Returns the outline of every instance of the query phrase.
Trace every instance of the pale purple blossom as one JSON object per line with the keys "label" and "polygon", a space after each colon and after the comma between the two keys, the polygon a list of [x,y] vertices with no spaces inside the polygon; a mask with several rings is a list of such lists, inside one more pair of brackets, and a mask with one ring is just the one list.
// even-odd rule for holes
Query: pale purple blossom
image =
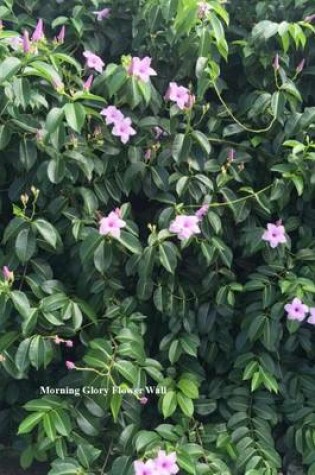
{"label": "pale purple blossom", "polygon": [[101,21],[108,18],[109,17],[111,13],[111,9],[109,8],[105,8],[99,11],[96,11],[92,12],[96,17],[98,21]]}
{"label": "pale purple blossom", "polygon": [[135,461],[134,464],[135,475],[159,475],[157,471],[156,472],[155,464],[153,460],[150,459],[145,462],[138,460],[140,461]]}
{"label": "pale purple blossom", "polygon": [[52,79],[52,84],[54,88],[57,92],[60,92],[64,90],[64,84],[57,76]]}
{"label": "pale purple blossom", "polygon": [[68,370],[72,370],[76,368],[75,364],[71,361],[66,361],[65,364]]}
{"label": "pale purple blossom", "polygon": [[135,130],[132,126],[132,122],[130,118],[126,117],[115,123],[112,132],[113,135],[119,137],[122,143],[125,144],[129,141],[130,137],[136,134]]}
{"label": "pale purple blossom", "polygon": [[306,61],[304,57],[297,66],[296,69],[296,73],[299,74],[302,72],[305,66],[305,63]]}
{"label": "pale purple blossom", "polygon": [[64,342],[66,347],[71,348],[74,346],[73,341],[71,340],[65,340],[65,342]]}
{"label": "pale purple blossom", "polygon": [[12,281],[14,279],[14,275],[13,271],[9,271],[11,270],[7,267],[9,266],[3,266],[2,271],[3,276],[6,281]]}
{"label": "pale purple blossom", "polygon": [[179,468],[176,462],[177,458],[176,457],[176,453],[172,452],[168,454],[167,455],[165,451],[161,450],[160,450],[155,460],[154,461],[155,467],[158,475],[174,475],[178,473],[179,472]]}
{"label": "pale purple blossom", "polygon": [[154,136],[156,140],[157,140],[164,135],[164,132],[162,128],[158,126],[154,126],[156,127],[153,127]]}
{"label": "pale purple blossom", "polygon": [[277,53],[274,58],[273,63],[273,67],[275,71],[278,71],[280,67],[279,60],[279,54]]}
{"label": "pale purple blossom", "polygon": [[169,86],[166,92],[165,97],[166,100],[170,100],[176,103],[179,108],[183,110],[186,106],[188,103],[190,99],[190,90],[182,86],[177,86],[179,85],[175,82],[170,82]]}
{"label": "pale purple blossom", "polygon": [[11,37],[9,41],[10,43],[11,48],[16,51],[23,47],[23,40],[21,36],[13,36],[15,37]]}
{"label": "pale purple blossom", "polygon": [[86,63],[88,67],[95,70],[101,74],[105,65],[105,64],[100,57],[88,50],[83,52],[83,56],[87,59]]}
{"label": "pale purple blossom", "polygon": [[288,304],[286,304],[284,308],[288,315],[287,314],[288,319],[292,320],[296,320],[300,321],[304,320],[309,310],[308,306],[302,303],[302,301],[298,298],[294,298],[292,302]]}
{"label": "pale purple blossom", "polygon": [[194,235],[198,234],[201,232],[199,227],[199,223],[200,219],[194,215],[178,215],[171,223],[169,227],[169,231],[177,235],[178,239],[183,240],[188,239]]}
{"label": "pale purple blossom", "polygon": [[123,220],[122,220],[118,213],[115,211],[111,211],[108,216],[101,219],[100,222],[100,226],[99,231],[101,235],[108,235],[115,238],[119,238],[121,233],[121,229],[125,227],[127,223]]}
{"label": "pale purple blossom", "polygon": [[142,396],[139,400],[139,402],[141,405],[145,405],[147,404],[149,400],[146,396]]}
{"label": "pale purple blossom", "polygon": [[313,23],[311,22],[315,21],[315,12],[314,14],[306,16],[304,19],[304,21],[308,23]]}
{"label": "pale purple blossom", "polygon": [[197,216],[200,221],[207,215],[209,208],[209,204],[204,204],[196,211],[195,216]]}
{"label": "pale purple blossom", "polygon": [[145,161],[146,159],[147,161],[151,159],[152,154],[152,150],[150,148],[146,150],[144,154]]}
{"label": "pale purple blossom", "polygon": [[232,163],[234,161],[235,157],[235,150],[232,148],[230,148],[228,152],[228,159],[227,157],[228,162]]}
{"label": "pale purple blossom", "polygon": [[94,78],[93,75],[89,75],[89,76],[85,81],[83,84],[83,88],[85,91],[89,91],[92,86]]}
{"label": "pale purple blossom", "polygon": [[31,48],[31,44],[28,31],[26,30],[25,29],[23,33],[22,44],[24,53],[26,53],[30,52]]}
{"label": "pale purple blossom", "polygon": [[157,75],[156,71],[152,68],[151,67],[151,63],[152,59],[147,56],[141,59],[138,57],[133,57],[131,61],[130,65],[128,69],[128,73],[133,76],[144,82],[148,82],[150,80],[150,76],[155,76]]}
{"label": "pale purple blossom", "polygon": [[203,1],[202,1],[198,3],[198,10],[197,12],[198,18],[203,19],[209,14],[210,10],[210,6],[207,2]]}
{"label": "pale purple blossom", "polygon": [[57,38],[58,43],[62,44],[64,43],[66,30],[65,25],[63,25],[60,30],[59,35],[58,33],[56,40]]}
{"label": "pale purple blossom", "polygon": [[105,108],[99,113],[105,117],[105,121],[107,125],[114,124],[114,125],[124,119],[124,116],[121,111],[114,106],[109,106]]}
{"label": "pale purple blossom", "polygon": [[57,335],[56,335],[53,340],[56,345],[59,345],[65,341]]}
{"label": "pale purple blossom", "polygon": [[315,307],[311,307],[313,308],[309,308],[309,311],[310,315],[308,319],[307,318],[307,322],[313,325],[315,325]]}
{"label": "pale purple blossom", "polygon": [[34,31],[32,35],[32,41],[36,42],[41,40],[44,39],[44,29],[43,20],[41,19],[39,19],[36,26]]}
{"label": "pale purple blossom", "polygon": [[276,223],[277,224],[269,223],[267,225],[267,230],[263,233],[262,238],[264,241],[269,242],[269,243],[272,248],[276,248],[279,244],[288,242],[287,241],[287,239],[285,235],[285,229],[283,225]]}

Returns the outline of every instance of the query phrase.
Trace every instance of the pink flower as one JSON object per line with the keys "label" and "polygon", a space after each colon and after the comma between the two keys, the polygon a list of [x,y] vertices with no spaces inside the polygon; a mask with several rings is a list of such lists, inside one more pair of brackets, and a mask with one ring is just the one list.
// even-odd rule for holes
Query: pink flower
{"label": "pink flower", "polygon": [[114,126],[112,132],[113,135],[119,137],[122,143],[125,144],[129,141],[130,137],[136,134],[136,131],[131,126],[132,122],[130,118],[127,117],[122,119],[114,124]]}
{"label": "pink flower", "polygon": [[72,348],[73,346],[73,341],[71,340],[65,340],[65,346],[69,348]]}
{"label": "pink flower", "polygon": [[304,68],[305,64],[305,59],[302,59],[296,68],[296,73],[298,74],[302,72]]}
{"label": "pink flower", "polygon": [[171,82],[165,95],[165,100],[170,100],[176,103],[179,108],[183,110],[186,106],[187,103],[189,102],[190,92],[188,89],[182,86],[178,86],[176,82]]}
{"label": "pink flower", "polygon": [[14,277],[14,275],[13,271],[9,271],[11,270],[6,266],[5,265],[2,269],[2,273],[5,280],[8,281],[13,281]]}
{"label": "pink flower", "polygon": [[156,471],[155,464],[153,460],[149,459],[147,462],[139,461],[135,461],[134,464],[135,475],[158,475],[158,472]]}
{"label": "pink flower", "polygon": [[64,342],[64,340],[58,336],[56,335],[53,340],[56,345],[59,345]]}
{"label": "pink flower", "polygon": [[267,230],[263,233],[262,238],[265,241],[269,242],[271,247],[275,248],[281,243],[286,243],[287,241],[285,234],[285,229],[283,225],[276,223],[277,224],[268,223],[267,226]]}
{"label": "pink flower", "polygon": [[291,320],[296,320],[300,321],[304,320],[305,317],[309,310],[308,306],[302,303],[300,299],[296,298],[294,298],[292,302],[288,304],[286,304],[284,308],[288,314],[287,317]]}
{"label": "pink flower", "polygon": [[315,307],[311,307],[313,308],[309,308],[310,316],[307,320],[307,322],[313,325],[315,325]]}
{"label": "pink flower", "polygon": [[232,148],[230,148],[228,152],[228,159],[227,157],[228,162],[232,163],[234,161],[235,157],[235,150]]}
{"label": "pink flower", "polygon": [[209,204],[204,204],[201,208],[196,211],[195,216],[199,218],[199,220],[201,220],[207,215],[209,208]]}
{"label": "pink flower", "polygon": [[68,370],[72,370],[76,368],[75,364],[74,363],[70,361],[66,361],[65,364]]}
{"label": "pink flower", "polygon": [[279,61],[279,57],[278,53],[277,53],[273,61],[273,69],[274,67],[275,71],[278,71],[280,67]]}
{"label": "pink flower", "polygon": [[121,111],[114,106],[109,106],[105,108],[100,112],[100,114],[106,117],[105,121],[107,125],[114,124],[114,125],[124,119],[124,116]]}
{"label": "pink flower", "polygon": [[120,218],[120,216],[115,212],[110,212],[108,216],[101,219],[100,222],[100,226],[99,231],[101,235],[108,235],[115,238],[119,238],[121,233],[120,229],[126,227],[126,222]]}
{"label": "pink flower", "polygon": [[144,154],[145,161],[146,160],[150,160],[152,155],[152,151],[151,149],[147,149]]}
{"label": "pink flower", "polygon": [[90,75],[83,84],[83,88],[85,91],[89,91],[92,86],[94,78],[93,75]]}
{"label": "pink flower", "polygon": [[98,21],[101,21],[109,17],[111,12],[111,9],[109,8],[105,8],[99,11],[96,11],[92,12],[96,17]]}
{"label": "pink flower", "polygon": [[39,19],[36,26],[34,31],[32,35],[32,41],[34,41],[36,42],[41,40],[44,39],[44,29],[43,20],[41,19]]}
{"label": "pink flower", "polygon": [[24,30],[22,41],[22,44],[24,53],[26,53],[30,52],[31,48],[31,42],[30,44],[29,34],[27,30]]}
{"label": "pink flower", "polygon": [[153,130],[156,141],[157,140],[162,136],[164,135],[164,133],[163,129],[157,126],[152,128],[154,129]]}
{"label": "pink flower", "polygon": [[64,85],[62,81],[57,77],[56,77],[52,79],[52,84],[54,88],[57,92],[60,92],[64,90]]}
{"label": "pink flower", "polygon": [[57,36],[57,40],[59,44],[60,42],[60,44],[64,43],[65,35],[66,30],[65,25],[63,25],[58,35]]}
{"label": "pink flower", "polygon": [[179,468],[177,464],[176,463],[176,454],[177,453],[173,452],[169,454],[165,454],[167,453],[161,449],[158,453],[157,457],[154,461],[157,472],[160,475],[174,475],[178,473],[179,472]]}
{"label": "pink flower", "polygon": [[9,39],[10,43],[10,47],[11,46],[13,50],[17,50],[23,47],[23,40],[20,36],[16,36]]}
{"label": "pink flower", "polygon": [[173,233],[177,234],[178,239],[183,240],[188,239],[192,236],[201,232],[199,226],[199,219],[196,215],[191,216],[185,215],[178,215],[172,223],[170,224],[169,231]]}
{"label": "pink flower", "polygon": [[198,10],[197,12],[198,18],[203,19],[209,14],[210,8],[210,6],[205,2],[203,1],[198,3]]}
{"label": "pink flower", "polygon": [[315,14],[311,14],[313,15],[309,15],[304,18],[304,21],[310,23],[312,23],[315,19]]}
{"label": "pink flower", "polygon": [[187,109],[191,109],[194,105],[196,101],[195,95],[190,93],[189,92],[189,96],[187,102],[185,104],[185,108]]}
{"label": "pink flower", "polygon": [[156,76],[157,74],[155,70],[150,67],[152,59],[147,56],[142,59],[138,57],[133,57],[130,65],[128,69],[128,73],[133,76],[144,82],[148,82],[150,78],[150,76]]}
{"label": "pink flower", "polygon": [[83,55],[86,59],[87,60],[86,63],[89,68],[94,69],[100,73],[102,73],[105,64],[100,57],[93,53],[89,51],[85,51],[84,50]]}
{"label": "pink flower", "polygon": [[148,402],[148,398],[144,396],[139,399],[139,403],[142,405],[146,405]]}

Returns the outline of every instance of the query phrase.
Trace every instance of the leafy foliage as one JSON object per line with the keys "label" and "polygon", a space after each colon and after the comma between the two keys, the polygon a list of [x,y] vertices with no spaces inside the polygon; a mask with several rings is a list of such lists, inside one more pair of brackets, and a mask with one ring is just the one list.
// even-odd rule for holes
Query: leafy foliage
{"label": "leafy foliage", "polygon": [[[314,307],[315,218],[314,199],[315,115],[313,6],[311,0],[295,0],[223,3],[217,0],[207,1],[209,11],[202,17],[197,0],[119,0],[106,4],[98,0],[79,1],[4,0],[0,8],[0,64],[1,238],[0,265],[10,268],[0,283],[1,436],[5,445],[21,447],[21,465],[26,469],[35,460],[51,462],[50,475],[107,473],[111,475],[133,475],[133,460],[155,456],[159,449],[176,452],[181,474],[217,474],[275,475],[293,465],[311,475],[315,473],[314,326],[306,320],[300,323],[288,319],[283,307],[295,297]],[[100,113],[109,106],[116,106],[136,132],[125,142]],[[192,216],[206,203],[206,210],[188,240],[169,228],[177,216]],[[268,223],[281,221],[286,230],[286,243],[273,249],[261,238]],[[132,57],[150,57],[156,75],[146,82],[131,72]],[[112,213],[122,221],[118,236],[100,234],[98,225]],[[167,92],[170,82],[184,87],[190,102],[179,108]],[[83,52],[94,52],[106,63],[101,73],[86,66]],[[45,39],[27,44],[28,36],[40,17],[45,21]],[[109,18],[99,19],[94,12],[110,6]],[[146,402],[136,388],[147,388]],[[91,72],[94,84],[85,83]],[[65,42],[59,35],[65,25]]]}

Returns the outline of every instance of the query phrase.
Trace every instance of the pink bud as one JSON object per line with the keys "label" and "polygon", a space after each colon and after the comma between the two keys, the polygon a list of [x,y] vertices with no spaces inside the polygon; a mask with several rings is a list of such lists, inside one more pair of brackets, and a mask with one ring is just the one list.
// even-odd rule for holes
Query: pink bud
{"label": "pink bud", "polygon": [[155,136],[155,139],[158,140],[162,135],[163,137],[163,129],[157,126],[155,127],[153,127],[153,131]]}
{"label": "pink bud", "polygon": [[191,109],[194,105],[196,100],[195,95],[191,94],[189,94],[189,97],[185,105],[186,110],[187,109]]}
{"label": "pink bud", "polygon": [[3,276],[6,281],[12,281],[14,278],[14,273],[12,271],[11,272],[7,266],[4,266],[2,269]]}
{"label": "pink bud", "polygon": [[56,335],[54,339],[53,340],[56,345],[58,345],[63,342],[63,339],[59,338],[60,337]]}
{"label": "pink bud", "polygon": [[315,19],[315,14],[311,14],[313,15],[308,15],[308,16],[304,18],[304,21],[308,23],[312,23]]}
{"label": "pink bud", "polygon": [[72,370],[76,368],[75,364],[74,363],[70,361],[66,361],[65,364],[68,370]]}
{"label": "pink bud", "polygon": [[89,91],[92,86],[94,78],[93,75],[90,75],[87,79],[83,84],[83,88],[84,90]]}
{"label": "pink bud", "polygon": [[121,210],[121,209],[117,207],[114,211],[116,215],[117,215],[120,219],[122,215]]}
{"label": "pink bud", "polygon": [[232,147],[231,150],[230,148],[228,152],[228,156],[227,160],[230,162],[233,162],[235,158],[235,151]]}
{"label": "pink bud", "polygon": [[64,86],[63,82],[59,79],[57,78],[53,78],[52,80],[52,84],[54,88],[57,92],[60,92],[64,90]]}
{"label": "pink bud", "polygon": [[64,42],[66,29],[64,24],[56,38],[58,43],[63,44]]}
{"label": "pink bud", "polygon": [[146,405],[148,402],[148,398],[144,396],[139,399],[139,403],[142,405]]}
{"label": "pink bud", "polygon": [[72,340],[66,340],[65,343],[66,347],[71,348],[73,347],[73,343]]}
{"label": "pink bud", "polygon": [[146,160],[150,160],[152,155],[152,153],[151,149],[147,149],[144,154],[145,161]]}
{"label": "pink bud", "polygon": [[29,34],[27,30],[24,30],[22,42],[23,48],[24,53],[26,53],[30,52],[31,48],[31,42],[30,44]]}
{"label": "pink bud", "polygon": [[41,40],[44,39],[44,35],[43,20],[41,19],[39,19],[36,26],[34,31],[32,35],[32,41],[34,41],[36,42]]}
{"label": "pink bud", "polygon": [[201,221],[207,214],[209,209],[209,205],[207,204],[203,204],[201,208],[196,211],[195,216],[197,216]]}
{"label": "pink bud", "polygon": [[296,68],[296,73],[298,74],[302,72],[304,68],[305,64],[305,59],[303,58],[300,62]]}
{"label": "pink bud", "polygon": [[280,67],[279,61],[279,57],[278,53],[277,53],[273,61],[273,69],[274,67],[275,71],[278,71]]}

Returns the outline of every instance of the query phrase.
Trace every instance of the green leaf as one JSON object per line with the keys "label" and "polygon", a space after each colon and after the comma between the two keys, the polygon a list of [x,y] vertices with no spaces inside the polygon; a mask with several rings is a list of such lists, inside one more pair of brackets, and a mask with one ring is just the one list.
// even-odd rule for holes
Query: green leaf
{"label": "green leaf", "polygon": [[120,243],[134,254],[141,254],[142,252],[142,247],[140,242],[137,237],[130,233],[123,231],[122,230],[120,237],[119,236],[118,240]]}
{"label": "green leaf", "polygon": [[35,228],[44,239],[47,243],[49,243],[55,250],[57,245],[58,240],[61,241],[61,239],[55,227],[45,220],[43,219],[38,219],[33,222],[34,229]]}
{"label": "green leaf", "polygon": [[163,415],[165,419],[171,416],[175,411],[177,406],[177,402],[176,393],[175,391],[169,391],[164,395],[162,403],[162,409]]}
{"label": "green leaf", "polygon": [[47,116],[45,126],[49,133],[53,133],[59,126],[64,116],[64,109],[55,107],[50,110],[50,111]]}
{"label": "green leaf", "polygon": [[192,417],[192,416],[194,412],[194,407],[193,402],[191,399],[181,392],[178,392],[177,395],[177,401],[179,406],[184,414],[188,417]]}
{"label": "green leaf", "polygon": [[51,341],[44,338],[39,335],[33,337],[30,345],[29,356],[31,364],[38,370],[41,366],[42,367],[46,368],[52,359],[53,355],[53,351]]}
{"label": "green leaf", "polygon": [[24,264],[31,259],[36,250],[36,243],[35,238],[31,230],[32,229],[24,229],[19,232],[15,244],[15,251],[18,258],[22,264]]}
{"label": "green leaf", "polygon": [[63,108],[68,125],[75,131],[79,133],[80,133],[85,121],[86,116],[86,112],[84,107],[82,104],[78,103],[68,103]]}
{"label": "green leaf", "polygon": [[123,398],[121,394],[117,393],[111,395],[110,403],[110,407],[114,422],[117,422]]}
{"label": "green leaf", "polygon": [[44,430],[47,436],[51,441],[55,441],[55,440],[57,436],[55,427],[53,423],[53,418],[51,414],[52,413],[45,413],[43,419],[43,424]]}
{"label": "green leaf", "polygon": [[21,342],[16,353],[15,358],[15,364],[19,371],[23,373],[28,367],[30,362],[29,357],[29,351],[31,340],[29,337]]}
{"label": "green leaf", "polygon": [[159,258],[161,263],[166,270],[171,273],[174,273],[175,270],[177,265],[177,250],[176,246],[172,243],[168,242],[163,242],[163,243],[159,245]]}
{"label": "green leaf", "polygon": [[197,399],[199,395],[199,391],[197,386],[195,382],[190,379],[181,378],[177,385],[177,386],[182,392],[184,395],[191,399]]}
{"label": "green leaf", "polygon": [[8,126],[6,125],[0,125],[0,151],[4,150],[7,146],[9,143],[11,139],[12,133]]}
{"label": "green leaf", "polygon": [[4,82],[9,80],[10,79],[17,73],[21,66],[21,62],[18,58],[14,57],[8,57],[3,61],[1,62],[0,67],[0,85]]}
{"label": "green leaf", "polygon": [[18,429],[18,434],[24,434],[28,433],[41,421],[44,416],[44,413],[40,412],[36,412],[36,413],[30,415],[25,418],[20,425]]}

